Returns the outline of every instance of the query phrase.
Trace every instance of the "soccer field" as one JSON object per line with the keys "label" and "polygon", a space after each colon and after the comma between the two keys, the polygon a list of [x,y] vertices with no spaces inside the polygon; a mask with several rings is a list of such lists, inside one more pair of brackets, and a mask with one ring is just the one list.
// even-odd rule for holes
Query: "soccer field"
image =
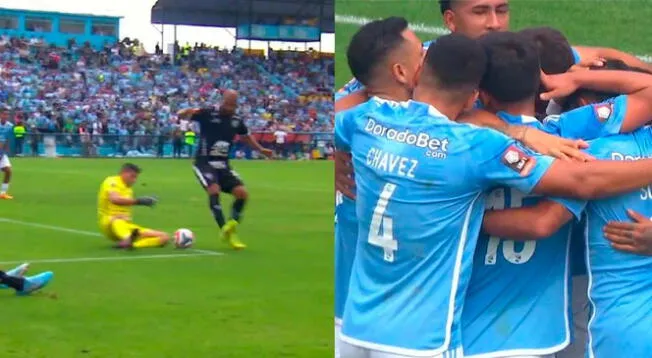
{"label": "soccer field", "polygon": [[[511,16],[511,28],[515,30],[533,26],[552,26],[564,32],[572,44],[577,45],[613,47],[639,55],[651,56],[652,52],[649,23],[652,18],[652,0],[585,0],[579,1],[557,0],[510,0]],[[351,78],[346,61],[346,49],[351,36],[361,24],[370,19],[392,16],[404,16],[415,26],[419,36],[424,40],[431,39],[445,33],[442,23],[438,2],[434,0],[336,0],[336,84],[338,89]]]}
{"label": "soccer field", "polygon": [[[249,249],[241,252],[230,251],[218,238],[218,232],[208,209],[206,196],[194,177],[189,160],[132,159],[144,169],[135,194],[157,194],[161,201],[155,209],[135,208],[135,219],[142,225],[172,231],[182,226],[195,231],[196,243],[192,249],[180,250],[171,247],[125,252],[109,249],[110,242],[97,234],[96,213],[96,193],[103,178],[116,172],[123,161],[111,159],[12,159],[15,171],[12,186],[13,201],[0,201],[0,236],[2,247],[0,267],[7,269],[22,261],[32,261],[31,273],[52,269],[56,275],[50,286],[31,297],[16,297],[8,290],[0,290],[0,303],[3,315],[0,331],[0,357],[50,358],[57,357],[152,357],[327,357],[332,355],[332,271],[333,179],[331,162],[298,162],[252,161],[235,162],[234,166],[249,188],[251,199],[238,233]],[[230,212],[230,199],[223,199],[226,215]]]}

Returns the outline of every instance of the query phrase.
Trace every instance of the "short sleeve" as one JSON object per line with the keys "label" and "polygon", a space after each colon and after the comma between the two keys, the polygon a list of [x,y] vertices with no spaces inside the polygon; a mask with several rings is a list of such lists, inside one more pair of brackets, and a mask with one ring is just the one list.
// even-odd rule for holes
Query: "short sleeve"
{"label": "short sleeve", "polygon": [[571,49],[574,61],[574,64],[579,64],[581,61],[581,56],[579,52],[573,47],[571,47]]}
{"label": "short sleeve", "polygon": [[206,121],[207,118],[210,117],[210,112],[211,110],[207,108],[202,108],[197,112],[190,117],[190,121],[201,122],[199,123]]}
{"label": "short sleeve", "polygon": [[109,178],[105,179],[101,186],[101,192],[106,193],[108,193],[114,191],[118,191],[120,190],[119,186],[117,182],[114,178]]}
{"label": "short sleeve", "polygon": [[587,201],[574,199],[554,197],[548,198],[548,199],[558,203],[564,206],[567,210],[573,214],[577,221],[581,221],[581,216],[586,206]]}
{"label": "short sleeve", "polygon": [[356,92],[365,88],[357,79],[353,78],[343,87],[335,93],[334,100],[337,101],[343,98],[352,93]]}
{"label": "short sleeve", "polygon": [[246,125],[244,120],[240,119],[239,121],[239,125],[237,129],[237,134],[242,136],[249,135],[250,133],[248,128]]}
{"label": "short sleeve", "polygon": [[538,183],[553,162],[553,158],[535,153],[521,146],[511,139],[496,131],[485,129],[478,129],[485,132],[480,137],[476,136],[472,158],[478,158],[475,164],[478,175],[483,183],[483,189],[487,190],[499,185],[504,185],[517,189],[526,194],[530,193]]}
{"label": "short sleeve", "polygon": [[571,111],[558,115],[552,115],[547,117],[543,120],[544,126],[548,132],[556,134],[564,138],[590,140],[610,135],[619,134],[627,111],[627,95],[622,95],[603,102],[580,107]]}
{"label": "short sleeve", "polygon": [[336,113],[335,117],[334,140],[336,149],[341,151],[350,152],[351,140],[351,130],[349,127],[352,125],[351,120],[347,119],[349,116],[347,111]]}

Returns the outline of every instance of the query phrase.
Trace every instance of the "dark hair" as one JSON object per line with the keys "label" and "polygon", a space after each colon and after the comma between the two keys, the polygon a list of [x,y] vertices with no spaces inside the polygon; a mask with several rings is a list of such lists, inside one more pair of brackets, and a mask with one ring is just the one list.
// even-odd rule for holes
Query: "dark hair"
{"label": "dark hair", "polygon": [[[579,99],[582,97],[590,97],[595,98],[596,103],[602,102],[614,97],[621,95],[623,93],[615,92],[596,91],[582,88],[569,95],[561,105],[563,111],[569,111],[575,108],[579,107]],[[624,62],[620,60],[610,59],[606,59],[603,66],[592,66],[588,69],[593,71],[606,70],[612,70],[629,71],[649,74],[652,75],[652,72],[646,69],[637,67],[629,66]]]}
{"label": "dark hair", "polygon": [[480,45],[468,37],[458,33],[454,33],[440,37],[429,46],[424,62],[424,67],[421,77],[421,82],[426,83],[457,96],[467,96],[477,89],[486,67],[486,56]]}
{"label": "dark hair", "polygon": [[364,85],[367,86],[372,78],[374,70],[387,59],[388,55],[399,47],[405,40],[402,34],[408,27],[408,21],[401,17],[390,17],[385,19],[373,21],[362,26],[353,36],[349,44],[347,51],[347,58],[350,69],[354,77]]}
{"label": "dark hair", "polygon": [[440,9],[442,16],[447,10],[451,10],[452,8],[452,4],[453,0],[439,0]]}
{"label": "dark hair", "polygon": [[138,174],[141,173],[141,168],[138,166],[132,163],[126,163],[122,165],[121,170],[123,172],[127,171],[134,172]]}
{"label": "dark hair", "polygon": [[569,70],[575,63],[572,47],[565,36],[559,31],[550,27],[537,27],[522,30],[518,33],[536,46],[539,56],[541,69],[547,74],[560,74]]}
{"label": "dark hair", "polygon": [[480,84],[480,89],[485,91],[497,100],[504,103],[520,102],[526,99],[535,97],[540,85],[540,70],[538,53],[534,45],[518,33],[506,32],[493,32],[483,36],[478,40],[485,50],[487,58],[487,70]]}

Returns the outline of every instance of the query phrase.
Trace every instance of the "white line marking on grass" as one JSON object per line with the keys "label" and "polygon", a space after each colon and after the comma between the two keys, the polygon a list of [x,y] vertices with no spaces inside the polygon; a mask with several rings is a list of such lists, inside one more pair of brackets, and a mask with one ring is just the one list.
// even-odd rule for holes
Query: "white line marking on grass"
{"label": "white line marking on grass", "polygon": [[216,251],[207,250],[201,249],[188,249],[188,250],[199,253],[199,254],[210,255],[224,255],[224,253]]}
{"label": "white line marking on grass", "polygon": [[[440,36],[448,34],[450,32],[447,28],[440,26],[434,26],[423,23],[411,23],[410,28],[414,31],[420,33],[435,35]],[[335,14],[335,22],[338,23],[350,25],[356,25],[361,26],[376,19],[371,18],[349,15],[345,15]],[[652,55],[637,55],[637,57],[643,61],[648,62],[652,62]]]}
{"label": "white line marking on grass", "polygon": [[101,235],[100,233],[88,231],[67,228],[63,227],[55,226],[23,221],[0,217],[0,222],[3,222],[13,224],[26,226],[50,230],[70,233],[79,235],[100,237]]}
{"label": "white line marking on grass", "polygon": [[[0,223],[4,222],[6,223],[25,226],[44,229],[75,234],[80,235],[98,237],[103,237],[100,233],[90,231],[80,230],[56,226],[37,223],[5,218],[0,217]],[[224,255],[224,253],[217,251],[208,250],[200,249],[186,249],[189,251],[194,252],[201,255],[218,255],[216,256]],[[188,253],[183,255],[188,256]]]}
{"label": "white line marking on grass", "polygon": [[138,260],[143,259],[165,259],[187,257],[216,256],[220,256],[224,254],[217,252],[208,251],[204,252],[181,254],[142,255],[136,256],[115,256],[95,257],[73,258],[44,259],[30,260],[6,261],[0,262],[0,265],[8,265],[21,264],[27,262],[31,264],[40,263],[66,263],[89,262],[112,261]]}

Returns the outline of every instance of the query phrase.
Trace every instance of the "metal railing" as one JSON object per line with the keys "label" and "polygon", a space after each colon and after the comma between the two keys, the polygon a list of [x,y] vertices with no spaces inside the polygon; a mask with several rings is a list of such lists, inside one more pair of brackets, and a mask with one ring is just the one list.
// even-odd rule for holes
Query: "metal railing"
{"label": "metal railing", "polygon": [[[135,157],[186,158],[195,154],[196,145],[187,144],[184,137],[176,137],[172,135],[93,135],[61,133],[26,133],[23,138],[10,138],[5,147],[5,151],[11,156],[51,156],[74,157]],[[252,135],[265,147],[275,150],[278,156],[289,158],[303,158],[325,156],[328,152],[327,148],[333,143],[333,133],[289,133],[284,144],[277,144],[273,133],[259,132]],[[261,156],[237,139],[230,152],[231,158],[250,159],[256,159]]]}

